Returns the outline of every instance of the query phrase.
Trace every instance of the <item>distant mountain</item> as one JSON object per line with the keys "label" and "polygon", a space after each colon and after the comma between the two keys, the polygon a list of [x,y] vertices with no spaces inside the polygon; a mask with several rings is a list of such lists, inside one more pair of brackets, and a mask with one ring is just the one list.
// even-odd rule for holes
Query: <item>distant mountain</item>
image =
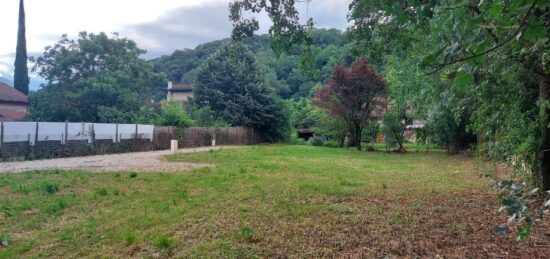
{"label": "distant mountain", "polygon": [[9,84],[7,85],[13,86],[13,81],[5,77],[0,77],[0,83]]}
{"label": "distant mountain", "polygon": [[[331,78],[334,65],[338,63],[350,64],[354,57],[351,52],[351,46],[342,32],[336,29],[314,29],[312,33],[312,48],[315,55],[315,67],[320,73],[319,78],[312,78],[305,75],[300,71],[302,54],[302,46],[294,46],[278,59],[272,50],[269,35],[261,35],[245,39],[241,42],[248,47],[255,54],[255,58],[265,71],[268,83],[273,86],[279,95],[285,99],[293,98],[310,97],[316,84],[323,83]],[[174,53],[157,58],[150,61],[154,68],[155,72],[163,72],[167,75],[167,79],[174,82],[187,83],[193,84],[202,63],[225,42],[229,43],[230,39],[223,39],[202,44],[193,49],[176,50]]]}
{"label": "distant mountain", "polygon": [[[41,84],[42,84],[46,82],[45,80],[39,77],[31,77],[30,79],[29,86],[29,90],[32,91],[36,91],[40,88]],[[0,76],[0,83],[8,84],[9,85],[13,87],[14,84],[12,80],[6,77],[2,76]]]}

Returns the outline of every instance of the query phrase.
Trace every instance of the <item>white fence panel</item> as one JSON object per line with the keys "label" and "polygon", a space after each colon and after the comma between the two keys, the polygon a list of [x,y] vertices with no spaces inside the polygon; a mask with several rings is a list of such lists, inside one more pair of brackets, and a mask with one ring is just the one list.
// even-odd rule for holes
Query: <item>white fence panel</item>
{"label": "white fence panel", "polygon": [[26,141],[30,140],[33,144],[34,142],[35,135],[36,131],[36,122],[4,122],[4,142],[15,142]]}
{"label": "white fence panel", "polygon": [[35,139],[39,141],[54,140],[58,140],[64,143],[66,137],[67,141],[76,140],[85,140],[90,144],[92,141],[92,132],[95,133],[95,139],[99,140],[110,139],[114,141],[123,139],[132,139],[136,137],[136,125],[138,137],[153,141],[155,125],[118,124],[118,133],[117,130],[117,124],[95,123],[76,123],[38,122],[38,136],[36,136],[37,126],[37,122],[3,122],[4,131],[2,136],[5,143],[12,142],[17,142],[30,141],[30,145],[34,145]]}
{"label": "white fence panel", "polygon": [[40,122],[38,125],[38,141],[42,141],[57,140],[61,142],[64,142],[65,134],[65,123]]}

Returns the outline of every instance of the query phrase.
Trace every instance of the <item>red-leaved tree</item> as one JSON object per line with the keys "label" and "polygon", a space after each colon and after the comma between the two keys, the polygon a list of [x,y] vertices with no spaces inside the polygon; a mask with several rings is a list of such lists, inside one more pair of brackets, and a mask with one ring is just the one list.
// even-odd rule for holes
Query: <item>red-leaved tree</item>
{"label": "red-leaved tree", "polygon": [[332,116],[338,116],[343,119],[357,149],[361,151],[361,138],[363,130],[369,121],[376,118],[381,114],[384,104],[387,89],[387,85],[384,79],[376,73],[374,69],[369,66],[363,57],[348,69],[344,65],[340,64],[336,65],[334,69],[332,78],[324,87],[319,89],[315,94],[313,103],[327,112]]}

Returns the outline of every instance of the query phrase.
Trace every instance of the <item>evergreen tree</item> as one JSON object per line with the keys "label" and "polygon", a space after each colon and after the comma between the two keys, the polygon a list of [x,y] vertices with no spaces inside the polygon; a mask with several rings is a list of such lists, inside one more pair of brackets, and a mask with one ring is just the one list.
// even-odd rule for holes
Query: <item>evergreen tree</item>
{"label": "evergreen tree", "polygon": [[14,65],[15,66],[14,77],[14,87],[21,92],[28,95],[29,91],[29,80],[27,62],[27,50],[26,46],[25,25],[25,20],[24,1],[20,0],[19,15],[18,35],[16,51],[16,57]]}
{"label": "evergreen tree", "polygon": [[262,131],[269,140],[277,141],[288,138],[290,134],[289,112],[288,108],[281,100],[277,98],[274,89],[266,83],[264,71],[258,65],[251,51],[241,43],[228,43],[222,45],[216,52],[209,57],[199,70],[194,91],[195,104],[200,108],[208,106],[217,117],[233,126],[244,126],[257,128]]}

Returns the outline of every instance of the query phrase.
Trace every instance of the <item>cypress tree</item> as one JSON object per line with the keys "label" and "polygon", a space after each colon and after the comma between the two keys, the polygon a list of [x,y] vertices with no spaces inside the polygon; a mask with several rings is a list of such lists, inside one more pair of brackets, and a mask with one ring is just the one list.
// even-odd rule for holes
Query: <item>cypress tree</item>
{"label": "cypress tree", "polygon": [[28,56],[27,58],[26,38],[25,17],[24,4],[23,0],[20,0],[19,13],[18,37],[17,41],[16,56],[14,66],[15,66],[14,75],[14,87],[21,92],[28,95],[29,91],[29,80],[27,62]]}

